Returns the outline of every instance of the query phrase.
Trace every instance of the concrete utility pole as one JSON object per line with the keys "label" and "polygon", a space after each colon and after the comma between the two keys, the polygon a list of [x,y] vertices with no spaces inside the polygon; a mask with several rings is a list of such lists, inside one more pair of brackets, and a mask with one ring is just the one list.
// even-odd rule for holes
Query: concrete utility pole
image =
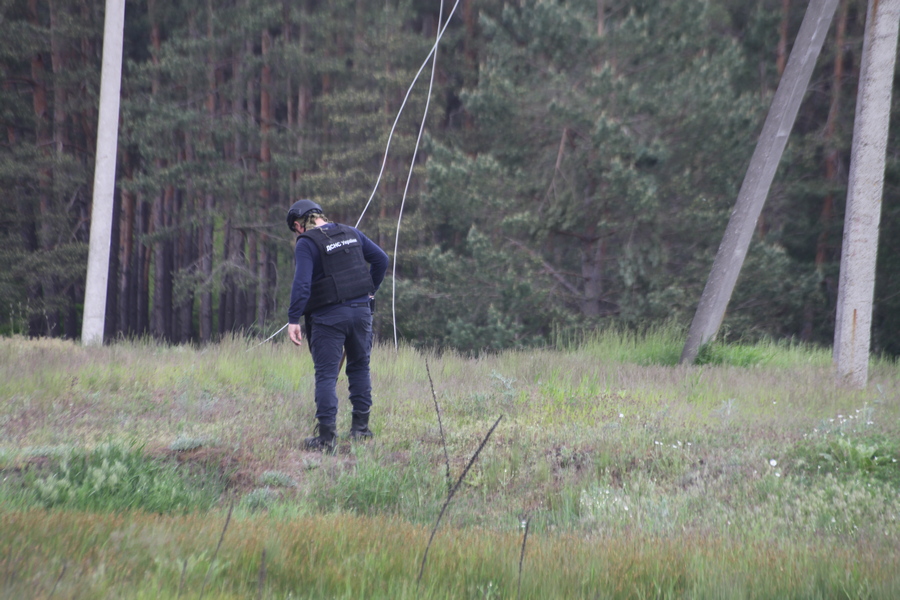
{"label": "concrete utility pole", "polygon": [[900,18],[900,0],[869,0],[851,154],[847,201],[841,258],[833,359],[839,380],[853,387],[864,388],[867,383],[877,250],[892,91]]}
{"label": "concrete utility pole", "polygon": [[106,0],[98,125],[92,204],[90,240],[81,341],[85,345],[102,345],[104,335],[114,193],[121,80],[125,0]]}
{"label": "concrete utility pole", "polygon": [[689,331],[680,363],[693,363],[701,346],[713,338],[719,329],[736,283],[754,231],[811,76],[838,4],[840,0],[811,0],[803,20],[786,67],[777,89],[768,115],[744,180]]}

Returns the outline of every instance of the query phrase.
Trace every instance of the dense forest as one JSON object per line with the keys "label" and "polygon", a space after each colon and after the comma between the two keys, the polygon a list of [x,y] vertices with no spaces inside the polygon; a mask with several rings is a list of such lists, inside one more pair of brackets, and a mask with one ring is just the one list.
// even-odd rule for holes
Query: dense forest
{"label": "dense forest", "polygon": [[[612,324],[637,328],[658,323],[689,324],[807,4],[798,0],[451,0],[294,0],[127,1],[114,228],[106,337],[149,336],[172,343],[209,342],[238,330],[266,336],[286,322],[294,243],[283,217],[292,200],[307,196],[321,203],[330,219],[355,224],[374,193],[359,227],[397,259],[380,293],[376,325],[383,338],[392,336],[392,311],[400,338],[410,343],[474,351],[546,344],[566,335]],[[0,4],[0,116],[5,134],[0,142],[0,333],[79,337],[89,231],[104,8],[104,0],[8,0]],[[865,0],[841,0],[722,328],[729,339],[787,338],[825,345],[832,343],[843,215],[866,7]],[[890,133],[876,289],[873,350],[900,355],[900,146],[895,122]],[[407,98],[407,91],[445,24],[436,55],[429,98],[430,62]]]}

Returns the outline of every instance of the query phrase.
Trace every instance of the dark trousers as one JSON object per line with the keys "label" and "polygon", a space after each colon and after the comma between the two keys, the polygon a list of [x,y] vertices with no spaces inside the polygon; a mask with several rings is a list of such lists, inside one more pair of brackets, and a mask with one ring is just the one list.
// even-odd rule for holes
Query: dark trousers
{"label": "dark trousers", "polygon": [[308,341],[315,368],[315,387],[316,417],[321,424],[335,426],[338,404],[336,385],[343,353],[346,349],[346,373],[349,385],[349,397],[354,413],[369,413],[372,404],[369,362],[373,338],[372,331],[372,316],[368,304],[356,304],[349,306],[339,306],[311,316],[311,331]]}

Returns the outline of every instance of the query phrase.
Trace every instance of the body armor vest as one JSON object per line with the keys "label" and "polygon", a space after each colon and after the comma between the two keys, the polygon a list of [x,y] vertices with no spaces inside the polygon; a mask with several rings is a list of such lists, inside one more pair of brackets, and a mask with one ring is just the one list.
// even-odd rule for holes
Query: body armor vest
{"label": "body armor vest", "polygon": [[310,239],[319,249],[324,274],[322,278],[312,282],[310,294],[304,313],[308,314],[319,308],[351,300],[375,293],[375,289],[363,251],[359,234],[352,228],[338,223],[326,229],[316,228],[304,233],[299,237]]}

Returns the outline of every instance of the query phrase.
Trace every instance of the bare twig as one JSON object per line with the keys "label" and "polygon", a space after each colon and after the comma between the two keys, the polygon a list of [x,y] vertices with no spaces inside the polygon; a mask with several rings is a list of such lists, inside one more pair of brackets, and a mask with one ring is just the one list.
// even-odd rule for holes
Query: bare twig
{"label": "bare twig", "polygon": [[212,568],[222,544],[233,512],[234,502],[232,501],[229,508],[225,523],[216,548],[212,557],[211,556],[210,564],[207,570],[199,595],[199,600],[202,600],[206,585]]}
{"label": "bare twig", "polygon": [[531,518],[526,516],[524,520],[524,531],[519,563],[518,576],[517,593],[516,598],[519,599],[521,590],[521,580],[523,564],[529,528]]}
{"label": "bare twig", "polygon": [[568,291],[575,296],[580,294],[578,289],[564,278],[563,273],[555,269],[552,265],[542,258],[535,252],[520,242],[511,238],[506,239],[520,249],[526,252],[541,263],[546,273],[554,278]]}
{"label": "bare twig", "polygon": [[417,593],[423,575],[429,550],[441,520],[452,499],[465,477],[501,420],[502,414],[490,429],[450,491],[442,507],[431,533],[421,564],[417,580]]}
{"label": "bare twig", "polygon": [[5,591],[10,589],[16,573],[16,569],[23,556],[20,550],[20,552],[13,562],[12,555],[8,555],[6,559],[6,576],[4,586]]}
{"label": "bare twig", "polygon": [[425,360],[426,370],[430,385],[437,417],[442,444],[445,457],[447,490],[449,495],[451,488],[451,477],[449,457],[443,429],[441,416],[438,404],[427,358]]}
{"label": "bare twig", "polygon": [[261,556],[261,562],[258,579],[258,589],[257,596],[258,600],[261,600],[263,597],[263,592],[265,583],[266,573],[266,550],[267,549],[263,548]]}
{"label": "bare twig", "polygon": [[48,600],[53,597],[58,586],[67,569],[67,563],[64,563],[60,573],[58,576],[50,593],[48,596]]}
{"label": "bare twig", "polygon": [[176,600],[179,600],[184,586],[186,574],[188,563],[188,559],[184,559],[183,564],[180,581],[178,589],[176,596]]}

